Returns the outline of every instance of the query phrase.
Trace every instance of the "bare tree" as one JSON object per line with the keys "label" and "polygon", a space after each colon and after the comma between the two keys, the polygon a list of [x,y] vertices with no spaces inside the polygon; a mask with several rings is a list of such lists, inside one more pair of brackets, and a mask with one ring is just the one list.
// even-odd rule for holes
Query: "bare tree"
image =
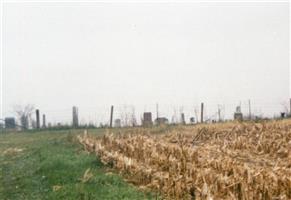
{"label": "bare tree", "polygon": [[132,112],[131,110],[131,124],[133,127],[137,126],[137,120],[135,114],[135,108],[132,104],[131,108]]}
{"label": "bare tree", "polygon": [[196,123],[198,123],[198,119],[199,111],[196,106],[194,109],[194,111],[196,119]]}
{"label": "bare tree", "polygon": [[177,112],[176,107],[173,107],[173,113],[171,123],[173,124],[177,124],[178,123],[177,116]]}
{"label": "bare tree", "polygon": [[14,111],[16,114],[18,118],[23,129],[28,129],[29,125],[29,122],[33,121],[31,117],[35,109],[33,105],[29,104],[26,105],[18,105],[14,106]]}
{"label": "bare tree", "polygon": [[289,102],[281,102],[282,110],[281,108],[282,111],[280,112],[283,112],[287,114],[289,114],[290,110],[289,112],[288,103]]}
{"label": "bare tree", "polygon": [[184,107],[182,106],[181,105],[179,109],[180,113],[180,118],[179,123],[182,123],[183,124],[185,119],[186,118],[182,117],[182,113],[184,116]]}
{"label": "bare tree", "polygon": [[128,107],[127,105],[123,105],[120,109],[120,115],[122,126],[126,127],[130,126],[131,123],[130,122],[131,117],[130,114],[130,110],[129,112]]}
{"label": "bare tree", "polygon": [[37,125],[36,120],[32,119],[31,119],[30,123],[32,128],[35,129],[37,128]]}

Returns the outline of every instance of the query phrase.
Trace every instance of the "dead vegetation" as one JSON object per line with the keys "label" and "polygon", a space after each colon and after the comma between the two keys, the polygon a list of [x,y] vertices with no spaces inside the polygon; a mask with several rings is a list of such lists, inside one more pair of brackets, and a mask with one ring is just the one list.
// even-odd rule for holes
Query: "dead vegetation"
{"label": "dead vegetation", "polygon": [[87,134],[77,137],[87,151],[96,153],[104,163],[112,166],[122,173],[127,180],[137,185],[159,191],[165,199],[237,199],[241,200],[264,199],[291,199],[291,121],[281,121],[279,122],[255,123],[232,123],[212,125],[204,125],[193,127],[182,127],[163,134],[150,134],[147,129],[140,129],[134,133],[107,134],[100,138],[95,138]]}
{"label": "dead vegetation", "polygon": [[17,154],[18,153],[22,152],[24,149],[18,148],[9,148],[5,150],[2,152],[2,155],[5,155],[3,156],[7,155],[12,156]]}

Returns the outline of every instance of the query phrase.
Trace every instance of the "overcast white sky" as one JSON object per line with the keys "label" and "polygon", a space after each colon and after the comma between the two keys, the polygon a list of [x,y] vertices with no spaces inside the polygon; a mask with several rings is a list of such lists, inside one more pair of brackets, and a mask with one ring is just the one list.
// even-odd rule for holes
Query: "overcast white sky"
{"label": "overcast white sky", "polygon": [[225,104],[226,116],[231,116],[237,104],[251,99],[254,112],[270,115],[282,111],[283,105],[289,100],[289,3],[86,3],[5,3],[3,18],[3,116],[13,115],[13,105],[30,103],[47,113],[48,119],[54,122],[64,120],[70,121],[72,105],[77,105],[80,111],[81,119],[95,121],[108,120],[110,104],[119,106],[126,104],[135,105],[138,117],[142,111],[154,111],[155,103],[159,103],[161,113],[169,117],[173,114],[174,105],[178,110],[182,105],[187,117],[193,115],[194,106],[198,106],[200,102],[204,101],[208,116],[214,115],[217,109],[217,104]]}

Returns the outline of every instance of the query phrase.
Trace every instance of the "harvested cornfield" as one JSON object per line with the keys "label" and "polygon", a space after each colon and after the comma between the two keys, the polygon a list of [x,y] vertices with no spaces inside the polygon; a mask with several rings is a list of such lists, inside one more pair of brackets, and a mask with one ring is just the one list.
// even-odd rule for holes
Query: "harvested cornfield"
{"label": "harvested cornfield", "polygon": [[77,138],[83,144],[86,150],[97,153],[103,163],[113,166],[129,181],[139,186],[149,188],[160,192],[165,199],[237,199],[241,200],[264,199],[291,199],[291,121],[285,120],[260,123],[230,123],[210,125],[203,125],[188,127],[180,127],[161,134],[153,134],[147,129],[135,129],[124,133],[114,134],[109,133],[102,137],[98,138],[85,134]]}

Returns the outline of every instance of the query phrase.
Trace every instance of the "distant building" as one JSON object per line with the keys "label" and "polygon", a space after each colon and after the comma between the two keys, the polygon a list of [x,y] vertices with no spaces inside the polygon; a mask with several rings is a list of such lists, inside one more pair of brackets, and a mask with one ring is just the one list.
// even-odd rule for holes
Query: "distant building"
{"label": "distant building", "polygon": [[0,122],[0,129],[4,129],[4,125],[5,127],[4,123]]}
{"label": "distant building", "polygon": [[114,127],[119,128],[121,127],[121,120],[119,119],[115,119],[114,123]]}
{"label": "distant building", "polygon": [[193,117],[190,118],[190,123],[193,124],[195,123],[195,118]]}
{"label": "distant building", "polygon": [[240,120],[238,121],[243,120],[243,115],[241,111],[241,107],[239,106],[236,107],[236,112],[234,114],[234,120]]}
{"label": "distant building", "polygon": [[8,129],[15,129],[16,127],[15,118],[11,117],[7,117],[6,119],[5,117],[5,128]]}
{"label": "distant building", "polygon": [[152,118],[152,113],[150,112],[144,112],[143,117],[143,118],[142,122],[143,126],[152,126],[153,125]]}
{"label": "distant building", "polygon": [[155,124],[157,125],[168,124],[169,122],[169,120],[167,118],[163,117],[157,117],[159,118],[155,119]]}

